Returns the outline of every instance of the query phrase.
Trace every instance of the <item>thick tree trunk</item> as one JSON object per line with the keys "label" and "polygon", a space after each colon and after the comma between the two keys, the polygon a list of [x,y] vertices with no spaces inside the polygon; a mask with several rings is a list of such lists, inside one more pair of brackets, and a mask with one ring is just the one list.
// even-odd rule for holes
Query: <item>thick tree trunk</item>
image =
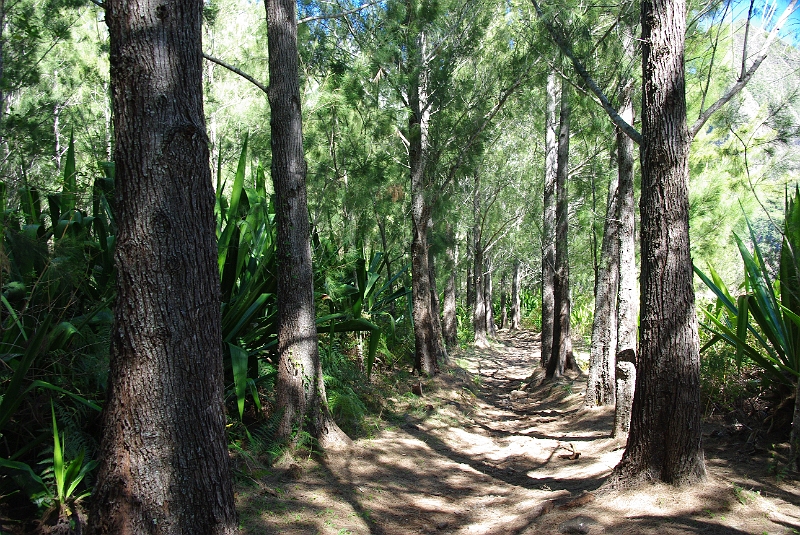
{"label": "thick tree trunk", "polygon": [[521,326],[521,299],[520,295],[521,277],[521,265],[518,259],[514,263],[514,268],[512,280],[511,309],[511,317],[510,330],[518,330]]}
{"label": "thick tree trunk", "polygon": [[564,370],[574,366],[570,330],[571,301],[570,296],[568,242],[568,203],[567,182],[568,174],[570,122],[570,108],[568,87],[564,86],[561,92],[560,124],[557,155],[558,159],[556,179],[556,248],[554,288],[555,311],[552,352],[548,360],[546,371],[546,378],[557,378],[563,375]]}
{"label": "thick tree trunk", "polygon": [[325,448],[338,447],[350,442],[333,420],[328,410],[322,372],[319,358],[315,318],[309,224],[306,193],[306,165],[302,142],[302,119],[300,105],[296,15],[293,0],[266,0],[267,10],[270,84],[268,94],[271,111],[272,163],[271,170],[276,199],[278,330],[278,357],[277,398],[282,417],[278,430],[279,436],[296,440],[298,430],[306,430]]}
{"label": "thick tree trunk", "polygon": [[456,256],[455,241],[453,240],[454,245],[448,249],[449,263],[448,261],[449,274],[444,292],[443,315],[443,337],[447,349],[451,349],[458,346],[457,327],[456,276],[455,278]]}
{"label": "thick tree trunk", "polygon": [[485,290],[486,324],[487,333],[490,337],[495,338],[497,337],[497,329],[495,323],[493,308],[493,289],[492,272],[493,270],[491,256],[486,259],[486,267],[484,276]]}
{"label": "thick tree trunk", "polygon": [[554,345],[553,337],[554,331],[555,305],[554,288],[555,272],[556,210],[556,178],[558,163],[558,124],[557,107],[560,99],[561,85],[558,73],[552,72],[548,74],[545,126],[546,124],[545,145],[545,172],[543,202],[542,248],[542,269],[541,366],[546,367]]}
{"label": "thick tree trunk", "polygon": [[641,229],[642,281],[640,351],[628,446],[608,483],[614,485],[626,485],[645,480],[658,480],[675,484],[692,483],[705,478],[700,426],[699,350],[688,227],[688,155],[690,142],[686,120],[684,69],[685,4],[683,0],[643,0],[641,9],[644,85],[641,160],[642,164]]}
{"label": "thick tree trunk", "polygon": [[237,529],[225,431],[220,314],[220,295],[215,232],[214,201],[202,98],[201,3],[182,0],[167,3],[144,0],[108,0],[106,15],[111,41],[110,57],[115,129],[116,192],[118,233],[115,260],[119,271],[107,395],[103,415],[100,463],[91,507],[89,534],[233,534]]}
{"label": "thick tree trunk", "polygon": [[588,407],[615,404],[615,379],[617,323],[617,299],[619,272],[618,195],[618,177],[610,179],[603,236],[595,292],[595,299],[590,360],[584,404]]}

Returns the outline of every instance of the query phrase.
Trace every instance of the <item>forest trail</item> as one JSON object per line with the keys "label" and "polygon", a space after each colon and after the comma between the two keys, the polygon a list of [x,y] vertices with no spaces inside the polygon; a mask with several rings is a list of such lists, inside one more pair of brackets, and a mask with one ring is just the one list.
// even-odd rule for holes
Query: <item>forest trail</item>
{"label": "forest trail", "polygon": [[[781,480],[768,473],[768,456],[749,450],[739,427],[707,423],[704,436],[709,482],[684,491],[656,483],[634,491],[608,493],[597,490],[623,454],[624,444],[608,437],[613,424],[613,409],[582,409],[585,376],[571,376],[560,382],[541,384],[538,335],[524,332],[502,335],[488,350],[462,349],[451,356],[454,365],[422,386],[423,397],[407,394],[388,401],[390,425],[356,441],[351,451],[327,454],[323,459],[297,459],[272,468],[257,470],[237,485],[237,502],[244,534],[400,535],[439,534],[545,535],[567,533],[654,534],[800,534],[800,488],[796,481]],[[537,374],[528,390],[519,389],[535,368]]]}

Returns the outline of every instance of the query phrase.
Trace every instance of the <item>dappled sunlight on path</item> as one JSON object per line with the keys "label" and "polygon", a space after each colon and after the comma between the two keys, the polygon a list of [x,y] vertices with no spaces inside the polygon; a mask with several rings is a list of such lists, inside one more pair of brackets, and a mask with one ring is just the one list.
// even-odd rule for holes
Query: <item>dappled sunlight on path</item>
{"label": "dappled sunlight on path", "polygon": [[445,370],[436,379],[424,381],[422,398],[407,394],[388,400],[392,423],[371,438],[357,440],[351,451],[329,455],[324,458],[287,461],[284,466],[261,471],[249,487],[242,486],[238,498],[245,533],[304,534],[308,533],[393,535],[446,533],[453,534],[624,533],[662,534],[697,533],[788,533],[796,518],[797,508],[774,510],[773,504],[757,502],[758,515],[735,513],[738,504],[730,492],[730,482],[712,483],[682,492],[667,486],[650,486],[647,491],[601,495],[597,490],[621,457],[625,445],[608,437],[614,420],[612,408],[582,409],[584,377],[569,376],[558,382],[541,383],[538,334],[523,332],[512,335],[505,333],[489,348],[459,350],[453,357],[458,366]]}

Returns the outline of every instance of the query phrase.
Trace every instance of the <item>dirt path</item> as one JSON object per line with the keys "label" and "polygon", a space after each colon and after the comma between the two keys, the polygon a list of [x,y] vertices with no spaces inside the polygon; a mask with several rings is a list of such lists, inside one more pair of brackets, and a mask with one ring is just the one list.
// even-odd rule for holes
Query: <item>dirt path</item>
{"label": "dirt path", "polygon": [[239,486],[237,496],[244,533],[261,534],[489,534],[611,533],[616,534],[800,534],[800,487],[797,482],[768,475],[768,450],[748,447],[739,427],[709,424],[704,432],[709,482],[685,491],[662,485],[649,485],[635,492],[600,493],[596,490],[621,457],[624,445],[608,437],[614,414],[608,409],[588,410],[581,408],[584,379],[575,377],[560,383],[520,389],[539,358],[538,339],[530,332],[512,336],[503,333],[499,343],[485,351],[467,350],[452,356],[458,365],[423,385],[423,398],[409,394],[389,401],[395,425],[382,429],[371,438],[360,439],[350,452],[329,454],[322,460],[306,459],[288,461],[284,466],[256,471]]}

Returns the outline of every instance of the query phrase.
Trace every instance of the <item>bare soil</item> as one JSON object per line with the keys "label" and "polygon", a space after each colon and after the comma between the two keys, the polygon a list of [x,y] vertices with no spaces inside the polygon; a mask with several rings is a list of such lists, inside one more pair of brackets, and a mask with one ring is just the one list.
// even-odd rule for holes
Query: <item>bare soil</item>
{"label": "bare soil", "polygon": [[584,376],[576,375],[559,382],[542,383],[538,368],[539,346],[536,334],[501,334],[500,342],[485,350],[462,350],[451,356],[455,365],[422,384],[422,398],[409,392],[387,401],[394,416],[370,437],[357,440],[351,449],[318,457],[285,459],[274,468],[252,468],[236,487],[243,534],[369,534],[380,535],[437,534],[555,534],[566,533],[661,534],[800,534],[800,487],[795,473],[774,472],[788,447],[737,422],[718,419],[706,422],[703,436],[708,472],[708,482],[685,489],[652,483],[627,491],[598,490],[623,453],[625,443],[608,437],[613,424],[613,409],[583,409]]}

